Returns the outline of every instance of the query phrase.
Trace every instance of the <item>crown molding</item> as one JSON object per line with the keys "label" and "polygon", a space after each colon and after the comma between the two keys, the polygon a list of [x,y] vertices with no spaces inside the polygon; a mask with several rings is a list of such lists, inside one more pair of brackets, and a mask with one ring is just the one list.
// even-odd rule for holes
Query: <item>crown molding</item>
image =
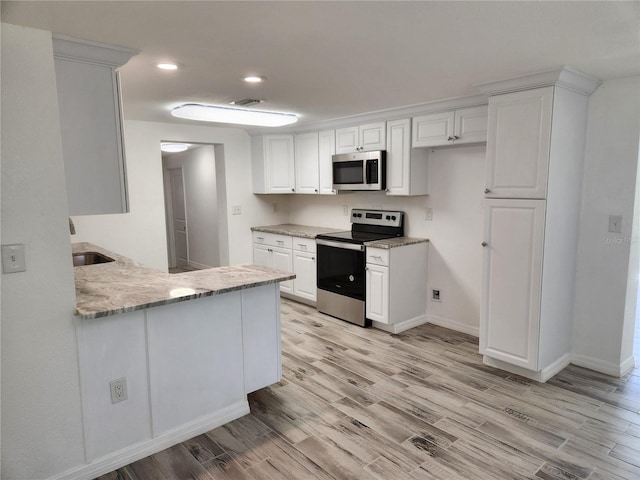
{"label": "crown molding", "polygon": [[140,52],[139,50],[93,42],[57,34],[53,34],[52,37],[54,57],[60,59],[79,61],[98,65],[107,66],[115,69],[127,63],[132,57]]}
{"label": "crown molding", "polygon": [[568,66],[561,67],[563,68],[529,74],[496,81],[474,84],[473,86],[483,93],[489,95],[494,95],[548,86],[560,86],[573,91],[586,95],[592,94],[602,82],[598,79],[578,71]]}

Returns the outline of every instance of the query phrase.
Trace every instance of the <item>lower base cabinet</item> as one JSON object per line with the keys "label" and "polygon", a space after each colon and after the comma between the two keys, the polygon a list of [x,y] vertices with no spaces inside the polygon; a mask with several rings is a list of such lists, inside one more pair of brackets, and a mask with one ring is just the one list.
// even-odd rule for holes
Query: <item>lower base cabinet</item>
{"label": "lower base cabinet", "polygon": [[[93,319],[76,319],[84,432],[87,461],[92,463],[98,474],[101,464],[106,465],[103,473],[113,470],[114,460],[121,457],[129,463],[233,420],[249,412],[246,394],[277,382],[281,377],[280,317],[279,291],[276,283],[133,312]],[[126,381],[127,397],[123,402],[111,403],[110,382],[122,379]]]}
{"label": "lower base cabinet", "polygon": [[405,330],[426,322],[427,265],[428,249],[428,242],[423,242],[389,249],[367,247],[366,254],[366,318],[373,321],[374,326],[394,333],[398,333]]}

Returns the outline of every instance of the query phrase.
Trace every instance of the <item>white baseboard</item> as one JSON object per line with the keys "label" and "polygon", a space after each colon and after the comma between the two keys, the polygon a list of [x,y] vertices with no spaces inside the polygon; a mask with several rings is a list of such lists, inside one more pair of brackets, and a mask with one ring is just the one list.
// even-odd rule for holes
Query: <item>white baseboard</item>
{"label": "white baseboard", "polygon": [[220,410],[214,414],[202,417],[192,422],[175,429],[163,433],[152,439],[135,444],[118,451],[99,458],[88,464],[79,466],[50,478],[48,480],[90,480],[110,472],[141,459],[225,424],[249,413],[249,406],[246,399]]}
{"label": "white baseboard", "polygon": [[626,360],[619,364],[589,357],[583,355],[573,354],[571,362],[572,364],[592,370],[597,372],[616,377],[622,377],[634,367],[634,357],[630,356]]}
{"label": "white baseboard", "polygon": [[479,337],[479,326],[474,326],[470,325],[437,315],[427,315],[427,321],[432,324],[477,337]]}
{"label": "white baseboard", "polygon": [[198,269],[206,269],[213,268],[213,267],[208,265],[202,264],[191,260],[188,262],[190,267]]}
{"label": "white baseboard", "polygon": [[426,315],[422,315],[417,317],[401,322],[393,324],[387,324],[375,321],[372,321],[372,325],[374,327],[390,333],[397,334],[420,325],[427,323],[427,319]]}
{"label": "white baseboard", "polygon": [[490,366],[513,373],[538,382],[544,383],[569,365],[572,359],[570,354],[565,354],[547,367],[539,371],[534,371],[507,363],[487,356],[483,356],[483,363]]}

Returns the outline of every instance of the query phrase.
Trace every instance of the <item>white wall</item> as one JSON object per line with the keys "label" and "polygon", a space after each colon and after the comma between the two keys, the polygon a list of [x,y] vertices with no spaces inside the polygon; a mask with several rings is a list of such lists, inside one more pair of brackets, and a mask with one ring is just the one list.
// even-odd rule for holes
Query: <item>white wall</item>
{"label": "white wall", "polygon": [[[349,217],[343,215],[343,208],[378,208],[402,210],[407,214],[406,225],[406,235],[430,239],[428,269],[428,291],[427,310],[429,321],[478,336],[481,286],[482,260],[483,216],[486,148],[482,146],[461,146],[432,150],[428,153],[429,196],[407,197],[388,196],[383,193],[352,193],[335,196],[295,195],[289,197],[290,223],[350,229]],[[431,301],[430,291],[435,288],[440,290],[441,302]],[[433,211],[433,221],[425,221],[425,210],[429,206]]]}
{"label": "white wall", "polygon": [[67,215],[68,215],[51,37],[49,32],[3,24],[1,61],[2,169],[2,244],[21,243],[26,247],[27,272],[2,275],[2,476],[7,479],[39,479],[48,477],[84,462],[76,340],[73,320],[75,293]]}
{"label": "white wall", "polygon": [[189,264],[198,268],[216,267],[221,265],[219,250],[220,246],[218,224],[227,220],[218,217],[218,197],[216,182],[216,159],[213,145],[205,145],[188,151],[163,156],[163,165],[167,168],[182,168],[185,196],[185,205],[187,225],[188,253]]}
{"label": "white wall", "polygon": [[[136,260],[146,265],[166,271],[168,266],[161,154],[160,141],[173,141],[216,144],[216,163],[222,162],[225,177],[223,197],[227,196],[224,208],[228,218],[229,264],[252,263],[252,252],[250,226],[286,222],[286,208],[274,213],[270,200],[251,194],[250,138],[242,129],[134,121],[125,121],[125,141],[130,213],[115,215],[82,216],[74,217],[77,235],[72,238],[74,242],[91,242]],[[230,213],[231,205],[241,205],[243,214],[232,216]]]}
{"label": "white wall", "polygon": [[[622,340],[625,321],[632,322],[632,311],[624,312],[630,270],[632,225],[638,156],[638,137],[640,129],[640,109],[638,103],[640,96],[640,77],[631,77],[604,82],[590,98],[588,128],[581,213],[574,320],[573,361],[586,367],[615,374],[633,361],[628,350],[623,353]],[[610,214],[623,215],[622,234],[608,233],[608,218]]]}

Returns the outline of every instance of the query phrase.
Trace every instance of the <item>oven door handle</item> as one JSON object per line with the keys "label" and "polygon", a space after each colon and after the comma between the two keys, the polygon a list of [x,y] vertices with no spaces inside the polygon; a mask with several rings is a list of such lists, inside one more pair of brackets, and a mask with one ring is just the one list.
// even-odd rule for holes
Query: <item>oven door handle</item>
{"label": "oven door handle", "polygon": [[322,245],[330,247],[359,251],[365,251],[365,245],[343,242],[332,241],[321,239],[317,239],[316,241],[317,245]]}

